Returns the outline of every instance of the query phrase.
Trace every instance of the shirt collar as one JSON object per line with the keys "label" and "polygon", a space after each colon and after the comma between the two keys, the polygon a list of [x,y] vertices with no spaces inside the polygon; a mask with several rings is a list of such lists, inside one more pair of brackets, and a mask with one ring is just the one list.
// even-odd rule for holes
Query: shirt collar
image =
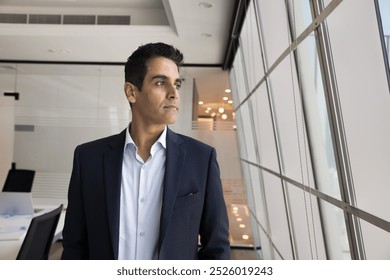
{"label": "shirt collar", "polygon": [[[160,143],[163,148],[166,149],[166,139],[167,131],[167,127],[166,125],[163,131],[157,140],[152,146],[152,150],[156,143]],[[130,125],[132,124],[129,124],[126,130],[126,137],[125,141],[124,150],[125,150],[128,144],[132,144],[135,148],[136,146],[130,134]]]}

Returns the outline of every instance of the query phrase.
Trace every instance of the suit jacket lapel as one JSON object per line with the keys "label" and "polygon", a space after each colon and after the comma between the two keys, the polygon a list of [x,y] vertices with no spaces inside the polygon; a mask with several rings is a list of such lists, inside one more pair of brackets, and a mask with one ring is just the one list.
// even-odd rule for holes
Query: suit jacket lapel
{"label": "suit jacket lapel", "polygon": [[124,146],[126,129],[115,138],[109,143],[109,149],[105,152],[104,157],[104,179],[106,193],[106,197],[107,211],[109,227],[111,235],[111,240],[114,253],[114,258],[118,259],[119,231],[120,207],[121,174],[122,170],[123,152]]}
{"label": "suit jacket lapel", "polygon": [[179,145],[182,143],[182,139],[175,133],[168,129],[167,134],[166,143],[167,141],[166,160],[163,196],[161,218],[160,223],[160,227],[159,248],[161,248],[173,210],[174,205],[179,184],[186,155],[186,151]]}

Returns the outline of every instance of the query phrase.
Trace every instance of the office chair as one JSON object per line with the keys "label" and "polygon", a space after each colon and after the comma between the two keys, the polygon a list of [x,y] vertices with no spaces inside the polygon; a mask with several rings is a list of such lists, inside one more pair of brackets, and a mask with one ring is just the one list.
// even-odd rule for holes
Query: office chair
{"label": "office chair", "polygon": [[23,242],[16,259],[19,260],[48,260],[48,258],[53,239],[63,206],[62,203],[59,207],[49,212],[33,218],[30,224]]}
{"label": "office chair", "polygon": [[7,176],[4,186],[2,191],[7,192],[31,192],[34,178],[35,174],[35,170],[15,169],[10,169]]}

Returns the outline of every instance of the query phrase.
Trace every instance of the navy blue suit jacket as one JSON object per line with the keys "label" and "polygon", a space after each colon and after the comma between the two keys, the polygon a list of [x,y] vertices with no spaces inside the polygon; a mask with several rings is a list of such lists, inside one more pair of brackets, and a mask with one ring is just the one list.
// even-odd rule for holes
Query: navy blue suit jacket
{"label": "navy blue suit jacket", "polygon": [[[228,221],[215,149],[194,139],[174,133],[168,128],[167,135],[166,164],[165,171],[162,210],[160,223],[159,246],[159,259],[230,259],[230,245],[228,239]],[[121,176],[123,153],[126,129],[122,133],[77,146],[74,155],[73,169],[68,194],[68,205],[63,233],[63,249],[62,259],[118,259],[120,200]],[[200,236],[201,246],[198,246],[198,236]]]}

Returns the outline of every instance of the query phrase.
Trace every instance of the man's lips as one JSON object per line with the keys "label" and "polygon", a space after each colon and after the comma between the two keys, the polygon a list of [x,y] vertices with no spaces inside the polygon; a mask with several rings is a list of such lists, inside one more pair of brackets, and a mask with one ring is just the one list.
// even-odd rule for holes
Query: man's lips
{"label": "man's lips", "polygon": [[174,109],[178,110],[178,107],[174,105],[167,105],[162,108],[169,109]]}

